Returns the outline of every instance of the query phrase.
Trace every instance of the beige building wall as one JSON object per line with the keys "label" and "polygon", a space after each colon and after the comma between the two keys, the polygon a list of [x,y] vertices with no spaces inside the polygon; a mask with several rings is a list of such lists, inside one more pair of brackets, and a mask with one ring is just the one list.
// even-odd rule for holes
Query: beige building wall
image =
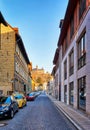
{"label": "beige building wall", "polygon": [[[6,95],[12,93],[13,91],[17,91],[25,93],[30,89],[28,89],[29,87],[29,72],[28,68],[29,60],[24,47],[22,40],[20,36],[19,37],[18,42],[16,38],[16,33],[18,36],[18,32],[15,31],[19,31],[14,29],[16,28],[12,28],[9,24],[8,26],[3,26],[5,25],[1,24],[1,34],[0,51],[0,94],[2,93]],[[17,45],[20,44],[20,46]],[[21,51],[22,50],[24,51]]]}
{"label": "beige building wall", "polygon": [[7,91],[12,91],[12,81],[14,74],[14,59],[15,43],[15,33],[13,29],[8,25],[9,26],[3,26],[5,25],[1,24],[1,37],[0,52],[0,91],[3,91],[5,95],[6,93],[7,95]]}

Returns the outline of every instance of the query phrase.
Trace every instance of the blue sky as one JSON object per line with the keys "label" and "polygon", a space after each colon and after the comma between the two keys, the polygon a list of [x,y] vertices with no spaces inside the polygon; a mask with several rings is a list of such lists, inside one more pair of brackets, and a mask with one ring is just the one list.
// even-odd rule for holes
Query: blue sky
{"label": "blue sky", "polygon": [[19,32],[21,36],[24,43],[24,45],[30,61],[32,62],[33,68],[36,67],[37,64],[39,68],[43,68],[42,67],[47,71],[51,73],[51,72],[53,68],[53,60],[56,48],[57,48],[57,44],[60,32],[59,26],[60,20],[61,19],[65,18],[64,17],[68,2],[68,0],[27,0],[0,0],[0,9],[6,21],[13,27],[17,27],[19,28]]}

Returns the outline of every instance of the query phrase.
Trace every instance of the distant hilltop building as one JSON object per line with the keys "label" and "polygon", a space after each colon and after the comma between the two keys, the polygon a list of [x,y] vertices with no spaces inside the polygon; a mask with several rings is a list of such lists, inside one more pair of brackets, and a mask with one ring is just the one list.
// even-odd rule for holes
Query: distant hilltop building
{"label": "distant hilltop building", "polygon": [[43,68],[38,68],[38,66],[35,67],[37,68],[33,68],[32,70],[33,74],[34,72],[40,74],[41,74],[45,73]]}
{"label": "distant hilltop building", "polygon": [[43,84],[48,82],[52,77],[51,74],[47,72],[46,74],[43,68],[38,68],[38,66],[35,67],[37,68],[33,68],[31,72],[32,76],[32,78],[33,78],[35,82],[35,86],[43,86]]}

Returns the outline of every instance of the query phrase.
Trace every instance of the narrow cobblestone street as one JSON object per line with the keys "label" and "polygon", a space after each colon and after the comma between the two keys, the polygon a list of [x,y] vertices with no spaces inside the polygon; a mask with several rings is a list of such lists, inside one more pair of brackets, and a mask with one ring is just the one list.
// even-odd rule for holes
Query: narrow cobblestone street
{"label": "narrow cobblestone street", "polygon": [[28,1],[20,0],[11,0],[9,3],[8,0],[0,0],[0,130],[90,130],[90,0],[66,0],[62,1],[58,0],[26,0]]}
{"label": "narrow cobblestone street", "polygon": [[18,113],[16,113],[14,118],[10,120],[4,120],[0,121],[0,123],[5,123],[8,125],[1,127],[0,126],[0,130],[76,130],[76,129],[66,118],[62,113],[58,111],[54,105],[50,100],[45,94],[43,94],[41,95],[34,100],[36,101],[28,102],[27,106],[22,109],[20,109]]}

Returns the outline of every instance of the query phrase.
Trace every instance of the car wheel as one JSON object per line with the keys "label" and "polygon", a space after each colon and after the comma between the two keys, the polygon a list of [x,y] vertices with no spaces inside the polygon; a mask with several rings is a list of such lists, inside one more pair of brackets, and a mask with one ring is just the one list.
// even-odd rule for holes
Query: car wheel
{"label": "car wheel", "polygon": [[25,106],[27,106],[27,102],[26,101]]}
{"label": "car wheel", "polygon": [[16,111],[17,113],[19,110],[19,106]]}
{"label": "car wheel", "polygon": [[14,116],[14,112],[15,111],[11,110],[10,116],[11,120]]}

